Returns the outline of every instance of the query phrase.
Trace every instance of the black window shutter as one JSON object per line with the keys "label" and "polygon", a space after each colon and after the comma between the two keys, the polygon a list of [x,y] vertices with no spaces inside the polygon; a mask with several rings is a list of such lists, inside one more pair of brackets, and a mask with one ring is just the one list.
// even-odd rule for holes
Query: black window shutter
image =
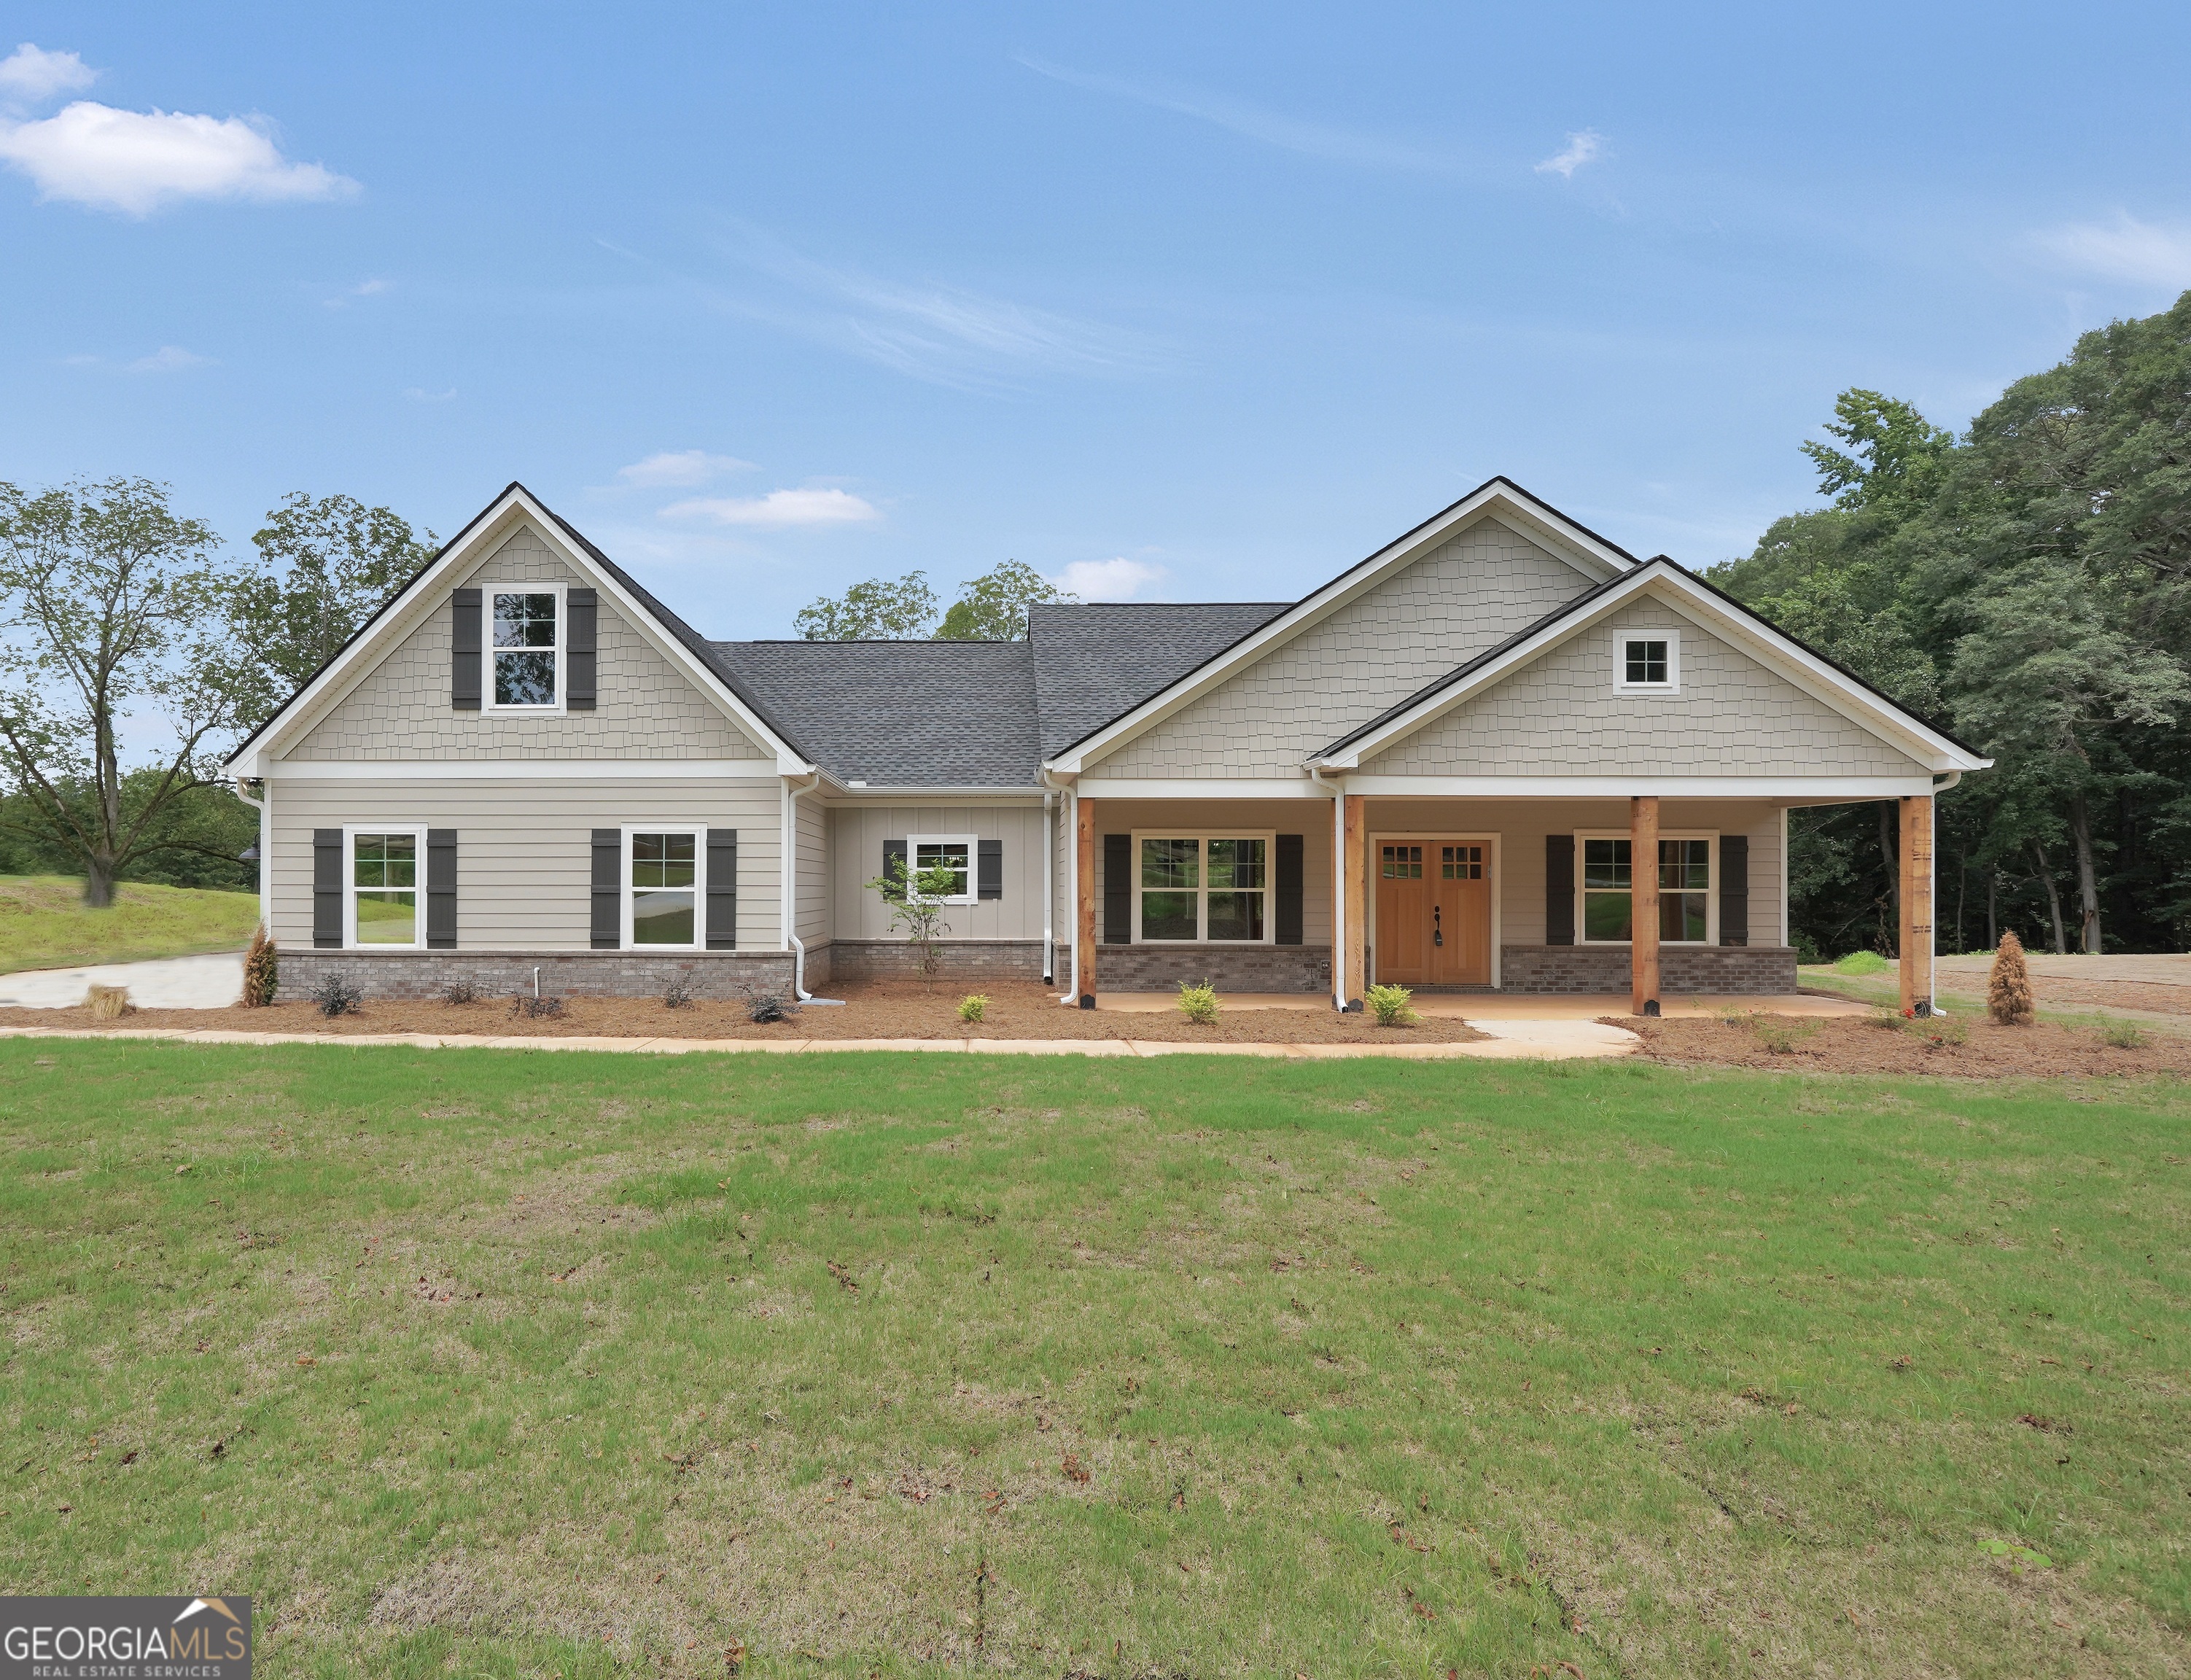
{"label": "black window shutter", "polygon": [[609,828],[591,830],[591,893],[590,945],[595,949],[617,949],[622,945],[622,874],[623,844],[621,829]]}
{"label": "black window shutter", "polygon": [[[883,844],[883,860],[882,880],[895,881],[903,879],[909,880],[910,874],[907,840],[885,840]],[[902,876],[900,870],[893,868],[893,859],[904,867]]]}
{"label": "black window shutter", "polygon": [[425,943],[429,948],[454,948],[458,944],[457,897],[457,857],[458,832],[453,829],[430,829],[427,830]]}
{"label": "black window shutter", "polygon": [[1749,836],[1722,834],[1719,841],[1720,896],[1719,943],[1723,946],[1746,946],[1749,943]]}
{"label": "black window shutter", "polygon": [[1281,945],[1300,945],[1303,942],[1304,837],[1299,834],[1280,834],[1276,837],[1274,880],[1276,897],[1273,916],[1274,942]]}
{"label": "black window shutter", "polygon": [[1573,834],[1548,834],[1546,838],[1545,898],[1545,939],[1547,945],[1573,945],[1575,942],[1574,912],[1574,840]]}
{"label": "black window shutter", "polygon": [[1103,943],[1126,944],[1132,943],[1132,839],[1129,834],[1110,834],[1103,835]]}
{"label": "black window shutter", "polygon": [[598,591],[589,588],[572,588],[566,591],[567,624],[565,635],[565,704],[568,710],[591,710],[596,708],[596,666]]}
{"label": "black window shutter", "polygon": [[737,943],[737,830],[710,828],[706,834],[706,947],[710,949],[734,949]]}
{"label": "black window shutter", "polygon": [[1001,839],[982,839],[978,841],[978,874],[977,898],[981,900],[1001,900],[1003,897],[1003,871],[1002,843]]}
{"label": "black window shutter", "polygon": [[314,829],[313,943],[316,948],[340,948],[343,945],[344,836],[341,828]]}
{"label": "black window shutter", "polygon": [[453,709],[481,710],[481,705],[482,595],[481,589],[458,589],[452,593],[452,705]]}

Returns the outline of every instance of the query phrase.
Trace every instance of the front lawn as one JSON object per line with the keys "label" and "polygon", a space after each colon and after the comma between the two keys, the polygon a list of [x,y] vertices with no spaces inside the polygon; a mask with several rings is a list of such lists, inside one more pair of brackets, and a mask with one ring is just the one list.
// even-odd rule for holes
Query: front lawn
{"label": "front lawn", "polygon": [[2182,1673],[2191,1663],[2191,1153],[2184,1084],[1877,1081],[1670,1070],[1642,1063],[1157,1062],[850,1054],[726,1058],[21,1041],[0,1043],[0,1306],[10,1333],[0,1398],[0,1555],[13,1592],[249,1592],[265,1675],[899,1674],[944,1666],[1051,1675],[2058,1675]]}
{"label": "front lawn", "polygon": [[61,876],[0,876],[0,973],[238,950],[248,944],[259,917],[259,897],[253,893],[125,883],[117,887],[115,904],[103,910],[87,909],[82,903],[83,881]]}

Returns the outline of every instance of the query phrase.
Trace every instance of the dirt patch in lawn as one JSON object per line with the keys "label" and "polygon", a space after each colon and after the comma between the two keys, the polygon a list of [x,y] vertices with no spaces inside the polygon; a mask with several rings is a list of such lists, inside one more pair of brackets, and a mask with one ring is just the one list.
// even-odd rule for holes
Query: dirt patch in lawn
{"label": "dirt patch in lawn", "polygon": [[1411,1028],[1380,1028],[1365,1014],[1340,1015],[1329,1008],[1224,1011],[1215,1024],[1192,1026],[1175,1012],[1117,1013],[1065,1009],[1039,982],[991,981],[982,988],[990,1001],[981,1025],[960,1022],[956,1009],[966,988],[942,981],[930,992],[915,982],[876,981],[830,987],[843,1006],[803,1007],[791,1021],[763,1026],[748,1021],[743,1001],[703,999],[674,1011],[656,998],[566,998],[561,1016],[529,1019],[514,1013],[506,998],[456,1006],[438,1001],[367,1000],[357,1012],[329,1018],[303,1000],[251,1010],[134,1010],[119,1022],[96,1022],[81,1007],[9,1012],[23,1024],[95,1028],[161,1028],[330,1034],[418,1034],[435,1035],[796,1039],[1134,1039],[1172,1042],[1422,1043],[1471,1041],[1486,1036],[1459,1020],[1425,1019]]}
{"label": "dirt patch in lawn", "polygon": [[1652,1021],[1607,1016],[1605,1022],[1636,1032],[1642,1039],[1642,1054],[1670,1063],[1855,1073],[1926,1073],[1977,1078],[2191,1074],[2191,1041],[2148,1032],[2134,1048],[2107,1044],[2097,1029],[2041,1022],[2011,1028],[1962,1016],[1893,1024],[1862,1017],[1803,1018],[1757,1014],[1729,1019],[1682,1018]]}

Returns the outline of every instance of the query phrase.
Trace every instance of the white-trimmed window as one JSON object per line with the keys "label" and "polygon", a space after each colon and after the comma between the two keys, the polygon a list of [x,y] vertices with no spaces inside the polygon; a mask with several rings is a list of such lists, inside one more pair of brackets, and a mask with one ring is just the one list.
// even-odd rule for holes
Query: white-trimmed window
{"label": "white-trimmed window", "polygon": [[706,837],[701,828],[674,825],[630,826],[624,830],[623,882],[623,943],[628,949],[697,949],[704,948]]}
{"label": "white-trimmed window", "polygon": [[941,867],[952,872],[956,880],[956,889],[937,901],[948,905],[970,905],[976,903],[977,880],[975,868],[979,848],[976,835],[914,835],[907,838],[908,877],[917,878],[922,872]]}
{"label": "white-trimmed window", "polygon": [[566,598],[561,586],[545,585],[532,589],[487,591],[492,665],[488,709],[553,711],[562,709],[563,689],[561,658]]}
{"label": "white-trimmed window", "polygon": [[[1659,938],[1662,943],[1711,944],[1717,938],[1717,907],[1714,882],[1718,862],[1716,833],[1662,833],[1659,843]],[[1625,833],[1602,832],[1576,834],[1577,932],[1582,943],[1630,943],[1633,937],[1631,840]]]}
{"label": "white-trimmed window", "polygon": [[1636,632],[1619,632],[1614,640],[1615,689],[1623,692],[1676,692],[1680,686],[1680,638],[1677,629],[1653,629]]}
{"label": "white-trimmed window", "polygon": [[426,830],[421,826],[362,826],[345,829],[345,888],[344,925],[347,944],[354,948],[397,949],[424,948],[424,875],[426,857]]}
{"label": "white-trimmed window", "polygon": [[1273,834],[1184,834],[1134,833],[1134,939],[1135,943],[1271,943],[1274,934],[1270,907]]}

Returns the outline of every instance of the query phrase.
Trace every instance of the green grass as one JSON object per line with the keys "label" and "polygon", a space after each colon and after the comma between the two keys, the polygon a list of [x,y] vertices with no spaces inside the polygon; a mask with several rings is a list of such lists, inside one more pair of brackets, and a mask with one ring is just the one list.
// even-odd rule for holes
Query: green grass
{"label": "green grass", "polygon": [[1137,1062],[912,1056],[684,1056],[0,1042],[0,1306],[10,1333],[0,1398],[0,1575],[15,1592],[218,1591],[254,1597],[263,1676],[721,1674],[739,1644],[749,1674],[1392,1675],[1938,1674],[1987,1677],[2181,1672],[2191,1660],[2190,1088],[1684,1075],[1644,1064]]}
{"label": "green grass", "polygon": [[0,876],[0,972],[239,950],[248,944],[259,917],[256,894],[133,884],[120,886],[114,906],[94,911],[82,906],[82,880],[60,876]]}
{"label": "green grass", "polygon": [[1863,977],[1875,975],[1889,970],[1894,965],[1878,952],[1867,949],[1852,953],[1840,959],[1830,965],[1835,972],[1846,976]]}

